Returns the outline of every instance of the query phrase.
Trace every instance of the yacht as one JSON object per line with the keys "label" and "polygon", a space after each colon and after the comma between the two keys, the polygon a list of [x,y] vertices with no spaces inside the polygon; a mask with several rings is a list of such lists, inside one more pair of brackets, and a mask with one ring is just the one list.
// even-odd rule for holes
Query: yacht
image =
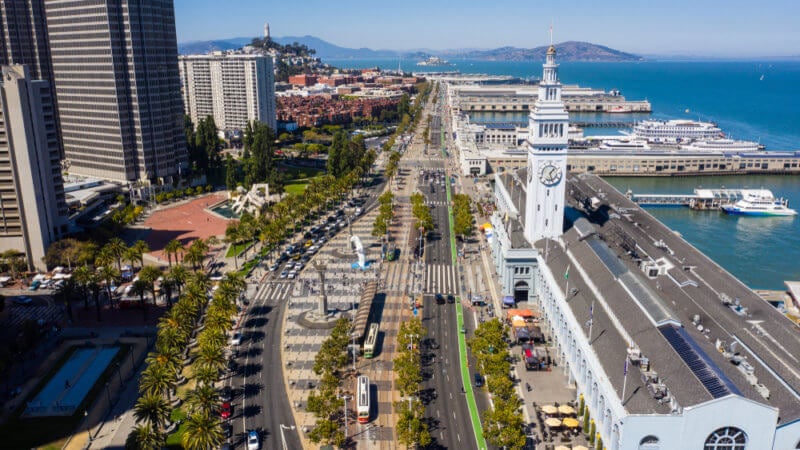
{"label": "yacht", "polygon": [[734,203],[721,206],[721,209],[728,214],[735,215],[764,216],[793,216],[798,213],[794,210],[788,208],[788,201],[782,198],[776,199],[770,190],[742,190],[743,198]]}
{"label": "yacht", "polygon": [[646,120],[635,124],[632,135],[638,138],[646,140],[651,143],[675,143],[699,140],[710,140],[723,138],[724,134],[716,124],[709,122],[702,122],[687,120],[670,120],[666,121],[658,120]]}
{"label": "yacht", "polygon": [[447,61],[441,58],[434,56],[432,56],[427,59],[423,61],[417,63],[418,66],[450,66],[451,64]]}
{"label": "yacht", "polygon": [[633,139],[629,140],[625,139],[604,139],[598,147],[598,150],[609,151],[617,151],[634,152],[649,151],[651,148],[646,141]]}
{"label": "yacht", "polygon": [[705,152],[736,153],[749,153],[761,151],[763,148],[759,143],[750,141],[742,141],[722,138],[724,139],[700,140],[687,145],[680,146],[681,150]]}

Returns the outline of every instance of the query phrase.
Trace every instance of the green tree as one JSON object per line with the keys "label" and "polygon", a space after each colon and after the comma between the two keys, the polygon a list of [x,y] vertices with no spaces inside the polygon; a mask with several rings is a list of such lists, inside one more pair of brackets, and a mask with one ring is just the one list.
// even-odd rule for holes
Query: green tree
{"label": "green tree", "polygon": [[139,398],[134,406],[133,413],[137,423],[144,423],[148,424],[159,431],[169,418],[170,414],[169,406],[164,398],[160,395],[146,394]]}
{"label": "green tree", "polygon": [[126,450],[161,450],[166,444],[166,436],[156,428],[147,423],[137,424],[129,434],[126,439],[125,446]]}
{"label": "green tree", "polygon": [[176,239],[172,239],[166,244],[164,248],[164,252],[168,258],[168,263],[171,268],[172,266],[172,258],[174,254],[177,263],[177,257],[178,253],[182,253],[184,250],[182,243]]}
{"label": "green tree", "polygon": [[205,414],[212,415],[217,409],[219,401],[219,393],[212,385],[202,384],[187,393],[186,400],[186,404],[191,414]]}
{"label": "green tree", "polygon": [[406,401],[399,401],[395,403],[395,409],[399,412],[399,417],[396,426],[398,441],[410,448],[414,445],[424,448],[431,444],[432,440],[427,424],[423,421],[424,410],[424,406],[421,401],[416,399],[411,401],[411,405]]}
{"label": "green tree", "polygon": [[191,450],[207,450],[220,447],[224,440],[224,436],[222,432],[220,420],[211,414],[203,413],[197,413],[189,416],[185,424],[184,433],[181,440],[184,449]]}
{"label": "green tree", "polygon": [[494,399],[494,409],[485,410],[482,415],[483,430],[486,438],[491,444],[499,447],[516,450],[524,448],[526,443],[526,437],[523,426],[523,417],[519,410],[520,406],[520,402],[516,397],[510,400]]}
{"label": "green tree", "polygon": [[231,154],[226,154],[226,186],[229,191],[236,190],[238,177],[236,164]]}

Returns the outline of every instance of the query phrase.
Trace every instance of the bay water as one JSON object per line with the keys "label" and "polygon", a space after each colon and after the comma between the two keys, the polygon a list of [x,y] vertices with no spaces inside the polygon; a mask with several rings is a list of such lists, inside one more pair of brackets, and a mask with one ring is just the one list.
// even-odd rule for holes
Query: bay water
{"label": "bay water", "polygon": [[[616,63],[588,62],[560,62],[559,75],[562,83],[607,90],[618,89],[630,100],[648,99],[654,111],[649,115],[590,115],[572,116],[576,120],[640,120],[644,118],[705,120],[715,122],[731,138],[758,141],[770,150],[800,150],[800,88],[800,61],[645,61]],[[718,211],[693,211],[687,208],[654,207],[647,210],[749,286],[761,289],[784,289],[783,280],[800,280],[800,217],[750,217],[728,216]],[[776,196],[788,198],[790,207],[800,210],[800,178],[793,176],[754,176],[715,176],[668,178],[609,177],[608,181],[623,192],[630,189],[638,193],[691,193],[694,188],[742,187],[771,189]],[[450,67],[432,67],[416,66],[416,61],[400,61],[403,71],[414,72],[458,70],[463,73],[478,73],[515,76],[523,79],[541,77],[541,61],[487,61],[453,60]],[[336,67],[351,68],[380,67],[386,69],[398,68],[398,60],[351,60],[325,60]],[[477,121],[498,122],[526,122],[524,114],[490,114],[475,117]],[[608,129],[600,129],[600,134],[610,134]]]}

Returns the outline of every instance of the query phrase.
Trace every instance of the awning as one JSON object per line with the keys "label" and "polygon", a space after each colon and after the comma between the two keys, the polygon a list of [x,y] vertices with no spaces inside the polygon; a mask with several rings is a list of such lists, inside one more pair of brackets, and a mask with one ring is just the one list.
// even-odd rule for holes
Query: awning
{"label": "awning", "polygon": [[512,296],[504,296],[503,299],[503,304],[508,305],[514,305],[515,303],[514,297]]}

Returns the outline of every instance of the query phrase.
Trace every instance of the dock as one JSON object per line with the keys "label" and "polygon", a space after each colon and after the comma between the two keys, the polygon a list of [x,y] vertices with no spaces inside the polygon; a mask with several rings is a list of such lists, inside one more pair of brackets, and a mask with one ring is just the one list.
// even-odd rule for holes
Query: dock
{"label": "dock", "polygon": [[718,209],[723,205],[734,203],[744,197],[744,194],[750,189],[729,189],[721,188],[719,189],[694,189],[693,194],[636,194],[629,190],[625,193],[629,199],[642,206],[683,206],[698,210]]}

